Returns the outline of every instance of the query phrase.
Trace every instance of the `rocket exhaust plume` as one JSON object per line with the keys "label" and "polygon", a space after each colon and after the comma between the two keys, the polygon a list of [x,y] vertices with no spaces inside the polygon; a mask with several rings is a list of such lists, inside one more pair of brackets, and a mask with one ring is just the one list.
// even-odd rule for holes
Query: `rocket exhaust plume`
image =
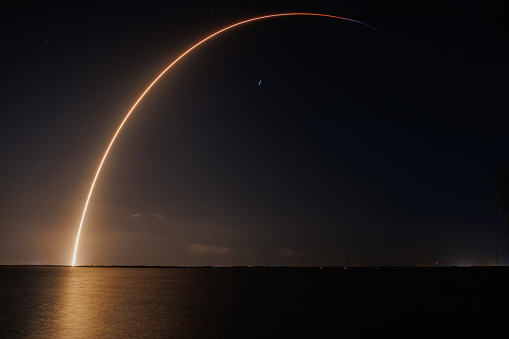
{"label": "rocket exhaust plume", "polygon": [[205,42],[226,31],[250,22],[272,18],[290,16],[312,16],[325,17],[349,21],[364,25],[372,29],[376,30],[376,28],[362,22],[347,18],[332,15],[312,13],[279,13],[281,14],[276,14],[257,17],[235,23],[220,30],[206,37],[195,44],[183,53],[164,69],[150,84],[139,97],[137,100],[128,112],[114,134],[105,152],[99,165],[93,180],[86,200],[77,235],[74,250],[72,262],[72,266],[76,266],[76,259],[79,240],[80,235],[90,199],[94,189],[98,176],[112,146],[125,123],[129,117],[144,97],[161,77],[173,66],[180,60],[193,50]]}

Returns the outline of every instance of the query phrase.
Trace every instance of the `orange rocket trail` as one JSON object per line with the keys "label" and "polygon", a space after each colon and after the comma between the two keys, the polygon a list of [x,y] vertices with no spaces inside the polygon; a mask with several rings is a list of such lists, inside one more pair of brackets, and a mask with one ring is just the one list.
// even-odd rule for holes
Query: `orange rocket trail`
{"label": "orange rocket trail", "polygon": [[235,23],[220,30],[206,37],[195,44],[183,53],[164,69],[149,85],[140,96],[128,112],[114,134],[105,152],[99,165],[93,180],[86,200],[77,235],[75,244],[72,262],[72,266],[75,266],[79,239],[89,203],[91,197],[98,177],[109,152],[119,133],[127,120],[143,98],[163,75],[180,60],[193,50],[205,42],[226,31],[250,22],[272,18],[290,16],[312,16],[325,17],[349,21],[361,24],[373,29],[376,30],[376,28],[362,22],[347,18],[332,15],[312,13],[279,13],[281,14],[276,14],[257,17]]}

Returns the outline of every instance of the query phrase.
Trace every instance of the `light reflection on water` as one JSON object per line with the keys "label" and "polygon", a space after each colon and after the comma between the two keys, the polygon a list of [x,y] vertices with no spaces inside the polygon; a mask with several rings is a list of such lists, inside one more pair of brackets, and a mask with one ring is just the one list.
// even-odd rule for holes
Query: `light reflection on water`
{"label": "light reflection on water", "polygon": [[[60,337],[131,337],[148,336],[152,330],[158,331],[156,319],[166,313],[159,309],[161,304],[160,298],[165,298],[164,290],[160,289],[157,282],[149,280],[141,271],[135,276],[128,273],[133,273],[131,269],[77,268],[67,268],[62,279],[62,292],[58,300],[57,321],[54,325]],[[164,324],[168,324],[168,319],[164,319]]]}

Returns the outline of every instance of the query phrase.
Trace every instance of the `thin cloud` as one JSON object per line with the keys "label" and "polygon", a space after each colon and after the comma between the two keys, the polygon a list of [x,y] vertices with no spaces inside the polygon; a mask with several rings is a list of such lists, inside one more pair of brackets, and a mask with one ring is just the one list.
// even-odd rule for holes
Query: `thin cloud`
{"label": "thin cloud", "polygon": [[278,250],[278,254],[279,256],[288,257],[293,257],[298,256],[298,253],[293,249],[280,249]]}
{"label": "thin cloud", "polygon": [[212,255],[223,255],[231,253],[232,251],[229,247],[223,246],[214,245],[196,244],[189,244],[191,245],[187,245],[187,253],[190,254],[196,254],[201,255],[205,254]]}
{"label": "thin cloud", "polygon": [[162,213],[157,213],[153,215],[154,219],[156,220],[160,220],[166,218],[166,217],[167,216]]}

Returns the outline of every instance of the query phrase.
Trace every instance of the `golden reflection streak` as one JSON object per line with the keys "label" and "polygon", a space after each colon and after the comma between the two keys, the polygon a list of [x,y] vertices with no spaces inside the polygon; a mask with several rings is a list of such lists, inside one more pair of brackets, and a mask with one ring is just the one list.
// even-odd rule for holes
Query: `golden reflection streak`
{"label": "golden reflection streak", "polygon": [[208,40],[232,28],[251,22],[270,18],[286,16],[314,16],[327,17],[349,21],[362,24],[376,30],[377,29],[362,22],[347,18],[332,15],[312,13],[282,13],[280,14],[276,14],[257,17],[236,23],[222,29],[208,36],[197,43],[187,50],[176,59],[159,74],[145,90],[140,96],[128,112],[116,131],[107,148],[99,165],[88,194],[85,205],[77,234],[73,257],[72,262],[72,266],[75,266],[79,239],[86,213],[92,193],[98,177],[105,160],[116,138],[126,121],[142,99],[154,85],[169,69],[190,52]]}

